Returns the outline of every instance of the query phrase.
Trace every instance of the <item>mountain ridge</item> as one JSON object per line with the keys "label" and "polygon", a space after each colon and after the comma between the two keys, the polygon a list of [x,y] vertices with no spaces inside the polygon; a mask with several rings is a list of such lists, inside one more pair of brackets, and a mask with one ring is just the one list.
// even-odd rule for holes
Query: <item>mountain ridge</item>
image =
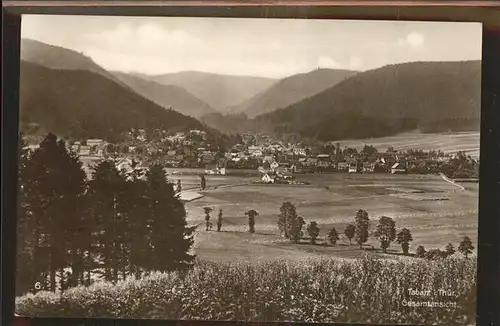
{"label": "mountain ridge", "polygon": [[164,85],[138,76],[116,71],[111,71],[111,73],[139,94],[151,100],[157,104],[165,108],[170,108],[181,113],[198,118],[206,114],[216,113],[217,111],[188,91],[180,87],[173,85]]}
{"label": "mountain ridge", "polygon": [[189,129],[193,128],[207,130],[206,126],[197,120],[172,110],[166,110],[153,102],[99,74],[85,70],[61,70],[49,68],[22,60],[21,64],[20,77],[20,122],[21,130],[36,133],[52,132],[62,136],[78,138],[103,138],[112,142],[120,138],[122,134],[131,128],[140,129],[167,129],[171,131]]}
{"label": "mountain ridge", "polygon": [[244,113],[251,118],[261,114],[264,114],[280,108],[284,108],[297,102],[321,92],[358,73],[350,70],[332,69],[319,68],[305,73],[297,74],[281,79],[269,88],[237,106],[233,109],[232,113]]}
{"label": "mountain ridge", "polygon": [[385,136],[414,129],[420,129],[425,132],[454,130],[461,131],[479,128],[481,88],[481,67],[479,59],[470,61],[442,62],[413,62],[389,65],[358,74],[312,97],[298,102],[288,107],[269,113],[257,116],[254,125],[276,132],[298,132],[305,136],[331,140],[335,139]]}

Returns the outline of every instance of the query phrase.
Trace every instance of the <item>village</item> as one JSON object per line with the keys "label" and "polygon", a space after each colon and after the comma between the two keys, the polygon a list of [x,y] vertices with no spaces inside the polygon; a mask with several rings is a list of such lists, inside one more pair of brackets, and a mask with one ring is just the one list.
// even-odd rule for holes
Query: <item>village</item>
{"label": "village", "polygon": [[[442,167],[454,157],[441,151],[404,150],[399,151],[390,146],[384,151],[367,144],[360,150],[343,146],[338,142],[320,143],[300,141],[293,143],[275,139],[268,135],[256,134],[242,134],[239,138],[240,142],[227,149],[223,149],[207,139],[206,131],[194,130],[172,134],[157,131],[148,134],[145,130],[130,130],[123,142],[113,144],[101,139],[90,139],[70,142],[66,143],[68,148],[78,155],[89,178],[91,177],[91,168],[95,162],[105,159],[114,159],[119,170],[129,171],[133,168],[146,168],[153,163],[158,162],[169,168],[180,170],[194,170],[197,174],[216,175],[239,174],[250,171],[260,174],[260,183],[293,183],[293,174],[345,172],[349,173],[438,174],[442,172]],[[467,157],[473,164],[477,163],[473,158]],[[463,175],[458,177],[467,178],[471,176]]]}

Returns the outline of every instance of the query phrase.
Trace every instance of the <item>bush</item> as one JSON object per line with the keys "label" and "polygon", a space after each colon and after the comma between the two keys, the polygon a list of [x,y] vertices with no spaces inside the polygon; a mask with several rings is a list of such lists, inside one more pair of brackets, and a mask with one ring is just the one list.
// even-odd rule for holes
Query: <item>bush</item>
{"label": "bush", "polygon": [[[365,258],[356,261],[318,258],[299,261],[280,260],[271,262],[246,263],[227,263],[197,262],[194,268],[184,275],[177,273],[156,273],[138,280],[132,278],[113,285],[108,283],[97,283],[87,288],[81,287],[74,288],[61,295],[45,292],[21,297],[16,300],[16,314],[32,316],[62,316],[179,319],[186,320],[296,321],[307,322],[450,324],[460,320],[473,320],[475,313],[475,288],[476,258],[455,257],[444,260],[432,261],[405,257],[398,260],[388,260]],[[460,308],[410,308],[402,305],[402,301],[410,299],[406,290],[412,287],[422,289],[448,289],[459,293]],[[440,301],[440,297],[434,294],[428,300]]]}

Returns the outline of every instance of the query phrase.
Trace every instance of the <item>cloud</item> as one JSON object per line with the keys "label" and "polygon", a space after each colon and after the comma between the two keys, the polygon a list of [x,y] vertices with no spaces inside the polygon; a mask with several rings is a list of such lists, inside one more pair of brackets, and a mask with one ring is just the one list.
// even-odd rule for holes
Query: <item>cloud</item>
{"label": "cloud", "polygon": [[408,34],[405,38],[402,38],[398,40],[398,44],[402,46],[410,46],[414,48],[418,48],[422,46],[425,40],[424,35],[420,33],[416,32],[413,32]]}
{"label": "cloud", "polygon": [[351,58],[350,56],[349,64],[348,68],[352,70],[359,70],[362,68],[363,64],[363,60],[360,58],[356,56],[352,56]]}
{"label": "cloud", "polygon": [[177,53],[181,53],[185,51],[194,51],[202,44],[201,40],[188,34],[188,33],[182,30],[169,30],[160,25],[153,23],[147,23],[138,25],[134,25],[130,23],[122,23],[117,25],[114,29],[105,30],[99,33],[86,34],[86,39],[95,46],[103,50],[116,51],[131,53],[145,53],[154,55],[158,55],[167,51]]}
{"label": "cloud", "polygon": [[326,56],[321,56],[318,60],[318,66],[321,68],[326,68],[333,69],[340,68],[340,66],[333,58]]}

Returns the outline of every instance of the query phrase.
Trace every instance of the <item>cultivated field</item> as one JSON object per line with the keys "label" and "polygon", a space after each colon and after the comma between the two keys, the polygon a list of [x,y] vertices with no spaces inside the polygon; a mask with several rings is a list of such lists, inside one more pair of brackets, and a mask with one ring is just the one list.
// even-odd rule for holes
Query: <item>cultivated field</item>
{"label": "cultivated field", "polygon": [[342,147],[345,146],[360,149],[366,144],[374,146],[380,151],[385,151],[390,145],[396,150],[416,149],[427,150],[440,150],[444,152],[453,154],[459,151],[465,151],[470,155],[477,158],[479,157],[479,132],[468,132],[445,134],[424,134],[416,133],[407,133],[394,136],[371,139],[355,140],[345,140],[339,141]]}
{"label": "cultivated field", "polygon": [[[332,174],[298,175],[298,179],[310,181],[312,185],[275,185],[251,184],[259,177],[207,176],[208,190],[201,192],[204,197],[186,204],[189,224],[199,225],[195,240],[195,250],[200,259],[218,261],[250,260],[273,260],[279,258],[295,259],[313,256],[358,257],[363,253],[355,245],[349,246],[349,241],[343,234],[346,224],[353,222],[357,209],[364,209],[368,211],[371,221],[371,230],[374,231],[379,218],[384,215],[394,218],[398,230],[404,227],[409,228],[413,236],[410,251],[414,252],[418,245],[422,245],[427,249],[445,247],[450,241],[456,248],[464,236],[469,236],[473,242],[477,242],[478,184],[472,183],[462,184],[463,188],[443,180],[440,176],[424,175],[357,174],[333,173]],[[296,205],[297,211],[307,222],[317,221],[320,228],[320,238],[324,239],[331,227],[336,227],[341,236],[338,247],[306,244],[295,245],[280,237],[276,223],[280,205],[285,201],[289,201]],[[211,220],[215,227],[219,209],[223,210],[223,232],[205,231],[203,207],[212,206]],[[256,220],[256,234],[248,233],[247,217],[243,213],[251,209],[256,209],[260,213]],[[198,176],[182,176],[182,182],[194,186],[200,181]],[[366,246],[380,247],[372,235]],[[400,247],[394,242],[388,252],[401,252]]]}

